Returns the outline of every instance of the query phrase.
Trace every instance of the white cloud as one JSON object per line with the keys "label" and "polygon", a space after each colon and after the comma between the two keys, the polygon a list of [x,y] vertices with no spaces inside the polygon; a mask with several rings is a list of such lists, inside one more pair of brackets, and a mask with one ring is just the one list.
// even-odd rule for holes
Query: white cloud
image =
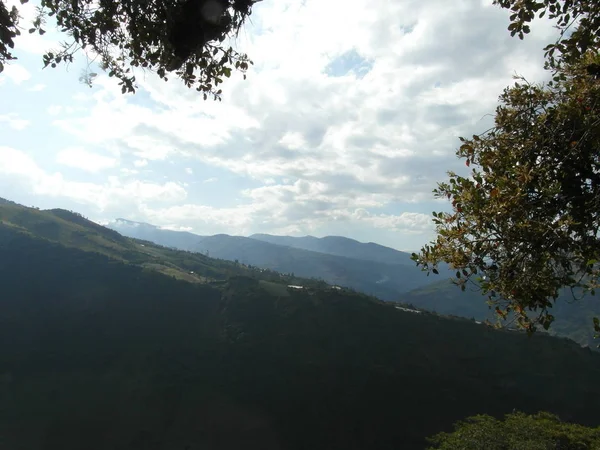
{"label": "white cloud", "polygon": [[5,64],[4,71],[0,75],[0,84],[6,79],[10,80],[15,84],[19,85],[24,82],[31,78],[31,74],[26,68],[21,65],[17,63],[11,62]]}
{"label": "white cloud", "polygon": [[[172,80],[167,84],[150,74],[139,73],[140,90],[136,96],[122,96],[115,81],[100,73],[93,89],[77,96],[78,113],[55,119],[56,130],[82,147],[133,160],[133,168],[120,168],[120,177],[101,186],[124,203],[120,206],[89,188],[93,200],[159,225],[191,227],[198,232],[208,230],[238,233],[261,231],[302,232],[327,228],[343,233],[351,225],[368,230],[375,242],[383,231],[423,236],[430,232],[431,191],[449,169],[462,170],[453,154],[459,137],[487,129],[499,95],[517,71],[533,81],[544,80],[542,47],[553,40],[555,30],[545,21],[534,22],[531,33],[522,42],[507,33],[508,12],[492,5],[491,0],[431,1],[352,0],[285,0],[257,3],[251,22],[234,44],[256,61],[244,82],[236,75],[225,81],[223,102],[203,102],[197,93]],[[188,186],[190,196],[180,182],[192,173],[201,173],[205,183],[235,179],[209,204],[202,204],[207,187],[199,183]],[[154,175],[165,183],[136,180],[139,169],[151,161],[159,162]],[[74,104],[73,95],[65,95],[63,104],[44,105],[50,114],[61,115]],[[158,205],[161,196],[170,200]],[[159,198],[147,196],[152,190]]]}
{"label": "white cloud", "polygon": [[377,228],[382,228],[403,233],[414,233],[421,234],[429,232],[432,228],[432,219],[430,215],[426,214],[410,212],[404,212],[398,215],[380,214],[375,215],[371,214],[365,209],[357,209],[353,215],[358,219],[371,224]]}
{"label": "white cloud", "polygon": [[60,172],[47,172],[38,165],[31,156],[22,151],[7,147],[0,147],[0,172],[3,176],[3,181],[12,180],[23,185],[26,190],[40,196],[59,197],[66,198],[89,207],[94,211],[102,211],[113,208],[122,208],[126,210],[140,207],[146,202],[151,201],[155,203],[171,203],[185,200],[187,193],[184,188],[174,182],[168,182],[160,184],[140,180],[124,181],[110,175],[103,184],[67,180]]}
{"label": "white cloud", "polygon": [[60,114],[63,110],[65,108],[61,105],[51,105],[46,109],[48,114],[52,116],[56,116]]}
{"label": "white cloud", "polygon": [[24,130],[28,126],[29,126],[31,121],[19,118],[19,115],[14,113],[0,115],[0,123],[4,122],[8,124],[9,127],[15,130],[20,131]]}
{"label": "white cloud", "polygon": [[116,158],[98,154],[89,151],[82,148],[67,148],[58,152],[56,159],[58,163],[67,166],[80,169],[89,172],[97,172],[112,168],[118,164],[118,160]]}
{"label": "white cloud", "polygon": [[139,159],[141,160],[135,160],[134,162],[134,166],[138,168],[144,167],[148,165],[148,160],[144,159]]}
{"label": "white cloud", "polygon": [[35,92],[39,92],[43,91],[46,87],[46,85],[42,83],[38,83],[28,89],[28,91]]}

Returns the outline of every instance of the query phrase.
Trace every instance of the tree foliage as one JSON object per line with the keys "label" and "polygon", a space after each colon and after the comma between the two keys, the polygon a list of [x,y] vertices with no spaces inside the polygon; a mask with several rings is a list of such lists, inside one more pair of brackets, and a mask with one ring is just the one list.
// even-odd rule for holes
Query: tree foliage
{"label": "tree foliage", "polygon": [[536,17],[540,18],[547,17],[555,21],[559,34],[557,41],[548,45],[545,49],[547,58],[547,67],[555,68],[560,67],[562,62],[573,63],[580,59],[588,50],[598,49],[600,45],[600,7],[597,1],[589,0],[494,0],[494,4],[511,11],[509,30],[512,36],[518,35],[520,39],[530,32],[530,24]]}
{"label": "tree foliage", "polygon": [[[100,60],[100,66],[112,76],[118,77],[123,93],[136,91],[135,68],[154,70],[164,81],[172,73],[180,78],[186,86],[195,88],[202,93],[205,99],[210,95],[217,99],[221,93],[220,84],[236,70],[245,73],[251,63],[246,54],[240,53],[224,43],[226,39],[236,34],[249,16],[255,0],[155,0],[151,1],[135,0],[42,0],[36,17],[27,32],[45,34],[46,18],[52,17],[60,30],[68,35],[69,39],[63,43],[61,49],[49,51],[43,57],[44,66],[55,67],[60,64],[72,62],[75,54],[82,49]],[[18,9],[14,6],[10,12],[0,2],[0,72],[3,68],[2,63],[15,58],[12,51],[15,39],[21,32],[18,23]],[[96,74],[90,73],[84,79],[89,84]]]}
{"label": "tree foliage", "polygon": [[[494,128],[468,139],[462,138],[457,154],[471,170],[468,177],[449,172],[449,180],[439,184],[434,193],[437,198],[448,198],[452,203],[452,212],[433,213],[438,238],[412,257],[425,269],[436,271],[439,261],[447,262],[457,270],[455,282],[464,289],[469,280],[476,278],[500,317],[505,318],[512,312],[516,313],[520,325],[533,332],[540,323],[546,330],[555,319],[549,310],[562,287],[583,288],[593,292],[598,280],[600,205],[600,82],[597,70],[600,64],[598,32],[600,8],[596,2],[552,1],[541,2],[501,1],[495,2],[514,11],[509,29],[514,33],[526,33],[534,12],[548,10],[559,22],[563,32],[557,43],[547,47],[547,67],[553,70],[553,80],[544,84],[532,84],[521,78],[504,90],[496,111]],[[579,26],[567,38],[565,32],[575,18]]]}
{"label": "tree foliage", "polygon": [[450,433],[440,433],[429,439],[432,445],[429,449],[450,450],[519,450],[523,449],[532,450],[583,450],[599,448],[600,444],[600,428],[589,428],[581,425],[562,422],[557,416],[544,412],[533,415],[529,415],[519,412],[506,415],[505,420],[498,420],[488,415],[479,415],[468,418],[455,424],[455,430]]}

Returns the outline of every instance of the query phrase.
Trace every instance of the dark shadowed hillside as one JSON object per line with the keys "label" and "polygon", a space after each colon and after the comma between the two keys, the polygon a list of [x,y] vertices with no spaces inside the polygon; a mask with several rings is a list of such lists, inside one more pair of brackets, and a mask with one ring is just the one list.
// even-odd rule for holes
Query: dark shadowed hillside
{"label": "dark shadowed hillside", "polygon": [[568,341],[539,335],[530,339],[519,333],[496,331],[464,321],[402,311],[367,297],[330,290],[288,290],[285,295],[271,295],[259,280],[235,276],[219,288],[204,284],[190,283],[110,259],[105,255],[64,247],[0,225],[0,282],[2,286],[0,342],[9,343],[0,349],[0,449],[89,450],[189,448],[216,449],[423,449],[423,437],[447,428],[459,418],[481,412],[498,415],[517,409],[526,411],[549,410],[566,419],[591,424],[598,423],[600,357]]}

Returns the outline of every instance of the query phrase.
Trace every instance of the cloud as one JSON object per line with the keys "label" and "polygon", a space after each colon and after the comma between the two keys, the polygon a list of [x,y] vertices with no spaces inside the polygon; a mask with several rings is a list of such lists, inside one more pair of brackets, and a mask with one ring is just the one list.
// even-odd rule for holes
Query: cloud
{"label": "cloud", "polygon": [[134,166],[138,168],[144,167],[148,165],[148,160],[144,159],[134,160]]}
{"label": "cloud", "polygon": [[65,108],[61,105],[50,105],[47,109],[47,113],[52,116],[56,116],[60,114],[64,109]]}
{"label": "cloud", "polygon": [[86,150],[82,148],[67,148],[58,152],[56,159],[58,163],[67,166],[80,169],[89,172],[97,172],[112,168],[118,164],[118,160],[116,158],[97,154]]}
{"label": "cloud", "polygon": [[[326,229],[342,235],[352,227],[368,230],[375,242],[385,229],[400,235],[428,235],[433,227],[428,215],[435,203],[430,192],[449,170],[465,171],[454,156],[459,137],[488,129],[499,95],[517,71],[532,81],[545,80],[542,48],[554,39],[554,31],[548,21],[535,21],[531,33],[522,42],[507,33],[508,12],[493,5],[491,0],[431,1],[350,0],[257,2],[252,21],[233,43],[255,61],[245,82],[237,74],[225,81],[223,102],[203,102],[197,93],[172,80],[167,84],[148,73],[137,73],[140,89],[135,96],[122,96],[115,81],[100,73],[90,94],[79,95],[77,114],[55,118],[52,126],[79,146],[132,161],[134,168],[121,168],[119,178],[103,183],[110,193],[125,190],[134,197],[123,200],[128,210],[93,194],[116,210],[128,211],[139,219],[163,225],[191,227],[199,232],[304,232]],[[156,176],[173,184],[136,180],[145,162],[157,162]],[[162,204],[140,191],[132,183],[150,183],[174,203]],[[206,196],[207,184],[219,179],[224,189]],[[190,170],[205,182],[182,186]],[[69,99],[48,112],[62,114],[73,101]]]}
{"label": "cloud", "polygon": [[432,220],[429,214],[405,212],[398,215],[380,214],[374,215],[363,209],[357,209],[352,215],[360,220],[373,225],[374,227],[386,229],[403,233],[416,234],[422,234],[431,230],[432,226]]}
{"label": "cloud", "polygon": [[1,85],[5,78],[11,80],[14,84],[19,85],[24,82],[31,78],[31,73],[24,67],[17,63],[11,62],[6,64],[5,65],[4,70],[0,76],[0,83]]}
{"label": "cloud", "polygon": [[35,92],[39,92],[43,91],[46,87],[46,85],[42,83],[38,83],[28,89],[28,91]]}
{"label": "cloud", "polygon": [[30,123],[30,121],[23,119],[19,118],[19,115],[14,113],[0,115],[0,123],[4,122],[8,124],[9,127],[17,131],[21,131],[28,127]]}
{"label": "cloud", "polygon": [[40,167],[30,155],[22,151],[8,147],[0,147],[0,172],[2,181],[11,185],[17,183],[25,190],[38,196],[57,197],[71,200],[78,204],[86,205],[91,212],[101,212],[108,210],[122,209],[131,212],[150,201],[155,204],[180,202],[185,200],[188,192],[176,182],[155,183],[138,180],[124,181],[115,176],[108,176],[102,184],[69,180],[60,172],[49,172]]}

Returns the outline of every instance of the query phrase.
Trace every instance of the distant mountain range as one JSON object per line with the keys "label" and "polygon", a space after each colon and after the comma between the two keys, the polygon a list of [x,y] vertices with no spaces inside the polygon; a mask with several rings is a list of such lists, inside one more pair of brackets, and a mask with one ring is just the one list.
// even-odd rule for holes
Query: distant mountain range
{"label": "distant mountain range", "polygon": [[344,237],[336,236],[328,236],[321,238],[310,236],[301,237],[279,236],[264,234],[252,234],[251,238],[274,244],[334,255],[389,264],[403,264],[414,265],[409,253],[403,252],[374,243],[362,243],[358,241]]}
{"label": "distant mountain range", "polygon": [[247,237],[220,234],[212,236],[201,236],[190,233],[162,229],[150,224],[130,221],[125,219],[118,219],[106,225],[126,236],[152,241],[158,244],[179,249],[203,253],[213,257],[235,261],[245,264],[273,270],[284,273],[292,273],[301,277],[322,279],[328,283],[351,288],[387,300],[396,301],[401,293],[429,284],[435,280],[419,270],[411,260],[410,254],[372,243],[361,243],[355,240],[337,236],[331,236],[320,238],[309,236],[299,238],[264,234],[257,234]]}

